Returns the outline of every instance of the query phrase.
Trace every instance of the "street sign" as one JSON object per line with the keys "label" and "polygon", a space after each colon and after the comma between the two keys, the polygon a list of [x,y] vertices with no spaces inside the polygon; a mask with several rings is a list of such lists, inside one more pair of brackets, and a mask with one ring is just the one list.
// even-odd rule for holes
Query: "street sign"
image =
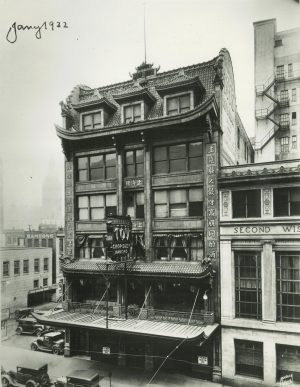
{"label": "street sign", "polygon": [[108,355],[110,354],[110,347],[102,347],[102,353]]}
{"label": "street sign", "polygon": [[131,243],[131,233],[132,225],[130,216],[122,216],[112,215],[107,218],[106,222],[107,226],[106,245],[109,257],[113,260],[120,260],[127,257],[130,251]]}
{"label": "street sign", "polygon": [[280,379],[280,386],[284,386],[289,385],[289,386],[293,385],[293,374],[289,374],[282,376]]}

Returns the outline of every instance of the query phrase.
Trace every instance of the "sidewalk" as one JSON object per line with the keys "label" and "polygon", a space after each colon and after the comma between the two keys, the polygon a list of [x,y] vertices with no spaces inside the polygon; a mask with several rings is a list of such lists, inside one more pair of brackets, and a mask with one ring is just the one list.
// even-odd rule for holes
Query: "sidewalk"
{"label": "sidewalk", "polygon": [[[99,384],[103,387],[110,387],[110,384],[108,375],[110,371],[112,372],[111,385],[113,387],[121,386],[124,387],[139,387],[146,386],[155,372],[146,372],[138,369],[114,366],[99,362],[76,358],[68,358],[40,352],[34,352],[27,350],[6,346],[4,341],[1,346],[0,357],[1,363],[6,371],[16,369],[17,365],[22,363],[25,358],[29,358],[33,360],[38,360],[48,364],[48,372],[52,382],[61,376],[65,376],[69,373],[75,370],[86,369],[92,369],[98,371],[103,378]],[[221,387],[223,385],[178,374],[167,374],[160,371],[151,384],[151,386],[160,387],[171,387],[175,386],[186,387]]]}

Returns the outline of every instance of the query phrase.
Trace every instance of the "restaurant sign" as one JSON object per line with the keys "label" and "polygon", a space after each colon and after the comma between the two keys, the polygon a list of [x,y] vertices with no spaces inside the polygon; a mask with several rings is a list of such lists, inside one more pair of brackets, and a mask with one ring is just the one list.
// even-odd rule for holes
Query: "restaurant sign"
{"label": "restaurant sign", "polygon": [[114,215],[108,217],[106,221],[107,229],[106,242],[107,252],[109,257],[113,260],[121,260],[128,257],[130,251],[131,243],[131,235],[132,225],[130,216],[120,216]]}
{"label": "restaurant sign", "polygon": [[205,356],[198,356],[198,364],[203,365],[208,365],[208,358]]}

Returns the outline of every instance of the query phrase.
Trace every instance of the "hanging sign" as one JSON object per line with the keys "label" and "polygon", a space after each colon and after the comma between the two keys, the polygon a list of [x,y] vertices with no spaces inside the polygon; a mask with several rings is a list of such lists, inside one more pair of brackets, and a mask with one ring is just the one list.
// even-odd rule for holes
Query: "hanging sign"
{"label": "hanging sign", "polygon": [[208,358],[205,356],[198,356],[198,364],[203,365],[208,365]]}
{"label": "hanging sign", "polygon": [[102,353],[108,355],[110,354],[110,347],[102,347]]}
{"label": "hanging sign", "polygon": [[123,258],[127,258],[130,251],[131,243],[131,235],[132,225],[130,216],[119,216],[115,215],[107,218],[106,222],[107,226],[106,244],[108,255],[112,260],[119,260]]}

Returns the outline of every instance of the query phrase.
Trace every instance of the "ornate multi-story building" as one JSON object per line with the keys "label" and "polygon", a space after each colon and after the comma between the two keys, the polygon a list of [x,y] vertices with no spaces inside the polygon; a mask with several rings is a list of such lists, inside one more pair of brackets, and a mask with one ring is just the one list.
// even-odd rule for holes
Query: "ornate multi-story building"
{"label": "ornate multi-story building", "polygon": [[[217,57],[207,62],[160,73],[153,65],[142,63],[129,81],[94,89],[84,86],[75,87],[65,103],[61,103],[63,123],[57,130],[65,155],[65,261],[62,266],[65,279],[64,311],[54,312],[49,316],[38,317],[45,323],[66,328],[65,355],[84,354],[92,358],[150,369],[158,368],[167,355],[172,354],[164,364],[164,368],[180,370],[211,379],[220,378],[220,298],[218,174],[220,166],[242,164],[253,160],[253,149],[236,111],[235,89],[232,64],[228,50],[222,49]],[[110,261],[105,247],[106,219],[109,214],[130,215],[132,222],[132,245],[128,263]]]}

